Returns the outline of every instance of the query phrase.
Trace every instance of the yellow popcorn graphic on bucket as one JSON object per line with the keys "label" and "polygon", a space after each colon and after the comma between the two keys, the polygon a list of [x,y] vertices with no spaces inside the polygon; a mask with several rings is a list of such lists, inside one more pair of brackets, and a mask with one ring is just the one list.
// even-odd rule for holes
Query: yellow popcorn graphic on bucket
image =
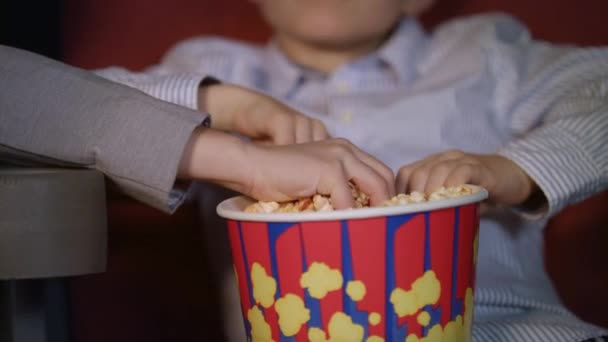
{"label": "yellow popcorn graphic on bucket", "polygon": [[400,317],[413,314],[426,305],[435,304],[439,298],[441,290],[441,286],[433,270],[430,270],[425,272],[423,276],[417,279],[412,285],[412,289],[408,291],[398,288],[393,291],[390,296],[390,301],[394,306],[395,311],[398,315]]}
{"label": "yellow popcorn graphic on bucket", "polygon": [[253,290],[253,295],[256,302],[260,303],[263,307],[268,308],[272,306],[274,302],[274,298],[276,291],[276,281],[271,277],[267,275],[266,271],[263,266],[256,262],[252,265],[251,275]]}
{"label": "yellow popcorn graphic on bucket", "polygon": [[288,294],[276,301],[275,308],[279,316],[279,325],[283,334],[286,336],[292,336],[298,333],[302,325],[310,319],[310,312],[304,305],[304,303],[301,298],[293,294]]}
{"label": "yellow popcorn graphic on bucket", "polygon": [[266,222],[238,221],[229,226],[239,292],[248,342],[306,341],[319,342],[418,342],[423,341],[470,342],[470,328],[472,320],[475,251],[477,243],[478,208],[472,205],[456,208],[446,208],[439,211],[349,220],[292,222],[279,220]]}
{"label": "yellow popcorn graphic on bucket", "polygon": [[301,275],[300,284],[303,288],[307,289],[311,297],[321,299],[325,297],[328,292],[340,290],[342,288],[343,278],[340,270],[334,269],[330,269],[329,266],[321,262],[313,262],[305,273]]}

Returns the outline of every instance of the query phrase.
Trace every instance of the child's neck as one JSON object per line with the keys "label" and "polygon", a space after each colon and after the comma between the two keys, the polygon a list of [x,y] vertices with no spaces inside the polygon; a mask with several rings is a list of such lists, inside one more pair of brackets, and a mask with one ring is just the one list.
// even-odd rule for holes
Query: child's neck
{"label": "child's neck", "polygon": [[276,40],[281,50],[293,61],[298,64],[323,73],[328,74],[345,64],[377,49],[384,41],[383,37],[376,40],[363,42],[359,44],[351,44],[347,46],[333,48],[319,45],[310,44],[283,36],[277,35]]}

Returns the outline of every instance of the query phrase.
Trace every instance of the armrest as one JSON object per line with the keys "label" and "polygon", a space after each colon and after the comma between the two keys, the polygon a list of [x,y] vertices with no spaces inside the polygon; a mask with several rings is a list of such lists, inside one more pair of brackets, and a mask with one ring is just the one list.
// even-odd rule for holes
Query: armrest
{"label": "armrest", "polygon": [[608,317],[604,310],[608,305],[608,259],[608,191],[605,191],[576,205],[570,206],[551,220],[546,228],[545,235],[545,267],[557,291],[566,307],[584,320],[601,326],[608,327]]}

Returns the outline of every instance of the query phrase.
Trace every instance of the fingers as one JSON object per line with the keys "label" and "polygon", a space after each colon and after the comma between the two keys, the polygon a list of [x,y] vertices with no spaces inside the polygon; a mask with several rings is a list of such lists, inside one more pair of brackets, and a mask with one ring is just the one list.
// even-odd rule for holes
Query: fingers
{"label": "fingers", "polygon": [[445,186],[454,186],[466,183],[475,184],[479,184],[483,183],[483,179],[482,175],[483,171],[483,166],[466,163],[464,164],[460,164],[454,167],[451,171],[446,177],[444,182]]}
{"label": "fingers", "polygon": [[262,132],[262,134],[267,135],[274,144],[278,145],[282,145],[293,144],[297,142],[297,134],[296,129],[295,118],[291,116],[285,115],[275,115],[273,119],[270,123],[267,123],[268,127],[268,132]]}
{"label": "fingers", "polygon": [[329,137],[329,135],[325,126],[321,121],[314,119],[312,119],[312,133],[313,141],[318,141],[326,139],[330,138]]}
{"label": "fingers", "polygon": [[[468,164],[462,164],[461,165],[459,161],[449,160],[435,163],[430,167],[426,178],[426,182],[420,185],[425,193],[429,194],[442,186],[446,185],[446,180],[456,169],[469,170],[473,167]],[[458,173],[463,176],[468,175],[465,173]]]}
{"label": "fingers", "polygon": [[401,167],[397,175],[396,184],[396,188],[397,192],[402,193],[408,193],[412,191],[410,188],[409,183],[412,173],[420,167],[426,160],[422,160],[411,164]]}
{"label": "fingers", "polygon": [[342,155],[342,162],[346,171],[348,180],[352,180],[356,183],[360,190],[370,196],[370,201],[372,206],[379,205],[393,196],[395,192],[394,185],[394,178],[391,170],[385,165],[370,155],[362,151],[351,143],[344,139],[332,139],[332,143],[337,144],[338,148],[334,147],[334,151]]}
{"label": "fingers", "polygon": [[[394,191],[393,187],[388,186],[385,179],[375,170],[365,163],[363,163],[359,160],[353,159],[347,161],[346,169],[349,174],[348,179],[352,179],[359,189],[361,191],[370,196],[370,202],[371,206],[379,206],[393,196]],[[353,193],[349,191],[351,198]]]}
{"label": "fingers", "polygon": [[206,111],[212,113],[214,128],[226,131],[239,133],[256,141],[270,142],[279,145],[317,141],[328,138],[327,130],[320,121],[313,119],[266,95],[235,85],[218,85],[210,87],[203,87],[199,92],[199,102],[205,104]]}
{"label": "fingers", "polygon": [[405,166],[400,169],[397,176],[397,191],[406,193],[414,191],[424,192],[428,194],[436,190],[442,186],[453,186],[466,183],[479,184],[484,182],[484,175],[486,170],[474,155],[466,154],[461,151],[450,151],[437,154],[417,162]]}
{"label": "fingers", "polygon": [[354,201],[351,190],[348,184],[347,172],[341,163],[337,163],[333,172],[324,173],[318,185],[317,192],[321,194],[330,196],[332,205],[336,209],[343,209],[352,208],[354,205]]}
{"label": "fingers", "polygon": [[295,115],[294,126],[295,124],[295,139],[296,143],[303,143],[324,140],[330,137],[325,126],[321,121],[307,117],[303,115]]}
{"label": "fingers", "polygon": [[275,115],[266,132],[261,134],[266,134],[274,144],[281,145],[296,143],[299,144],[327,139],[329,135],[324,124],[318,120],[310,118],[300,114],[294,113],[280,113]]}
{"label": "fingers", "polygon": [[[351,149],[357,158],[363,162],[378,174],[382,177],[388,192],[388,196],[391,197],[395,195],[395,180],[394,175],[391,169],[383,163],[360,149],[354,145],[351,144]],[[361,186],[358,182],[357,185]]]}
{"label": "fingers", "polygon": [[247,151],[242,154],[251,160],[247,163],[255,166],[255,170],[249,173],[253,175],[244,192],[254,198],[268,200],[279,200],[294,199],[311,196],[317,193],[330,196],[334,208],[339,209],[351,208],[355,205],[349,181],[354,181],[360,190],[370,196],[371,205],[378,205],[389,199],[394,190],[394,180],[386,180],[391,171],[384,165],[364,152],[359,150],[346,140],[340,139],[332,139],[316,142],[279,146],[273,145],[247,144]]}
{"label": "fingers", "polygon": [[313,134],[313,123],[311,119],[300,115],[295,115],[293,120],[294,124],[294,129],[293,127],[295,138],[295,143],[304,143],[314,141]]}

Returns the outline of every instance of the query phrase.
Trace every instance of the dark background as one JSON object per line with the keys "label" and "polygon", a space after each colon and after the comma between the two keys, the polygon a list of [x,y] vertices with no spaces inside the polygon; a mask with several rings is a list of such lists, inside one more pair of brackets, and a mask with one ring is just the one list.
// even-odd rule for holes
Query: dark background
{"label": "dark background", "polygon": [[61,39],[62,33],[61,28],[63,4],[61,0],[1,0],[0,5],[0,44],[16,47],[31,51],[56,59],[62,59],[62,44]]}
{"label": "dark background", "polygon": [[[74,342],[179,341],[222,341],[217,335],[218,326],[217,295],[209,273],[196,208],[184,206],[172,217],[119,196],[113,196],[110,190],[108,207],[109,240],[107,273],[78,277],[70,281]],[[196,34],[213,34],[254,41],[266,40],[269,32],[257,15],[253,4],[245,0],[0,0],[0,43],[28,50],[84,68],[98,68],[110,65],[119,65],[135,70],[157,62],[162,54],[175,42]],[[608,192],[604,192],[589,205],[572,207],[561,215],[546,232],[547,248],[545,252],[548,271],[567,307],[584,319],[608,327],[608,315],[604,314],[608,303],[608,273],[606,269],[608,232],[605,228],[608,216],[605,206]],[[563,0],[437,0],[438,5],[423,18],[428,27],[452,17],[497,10],[510,12],[529,26],[535,37],[553,42],[600,45],[608,45],[608,28],[605,17],[608,12],[608,0],[571,1]]]}

